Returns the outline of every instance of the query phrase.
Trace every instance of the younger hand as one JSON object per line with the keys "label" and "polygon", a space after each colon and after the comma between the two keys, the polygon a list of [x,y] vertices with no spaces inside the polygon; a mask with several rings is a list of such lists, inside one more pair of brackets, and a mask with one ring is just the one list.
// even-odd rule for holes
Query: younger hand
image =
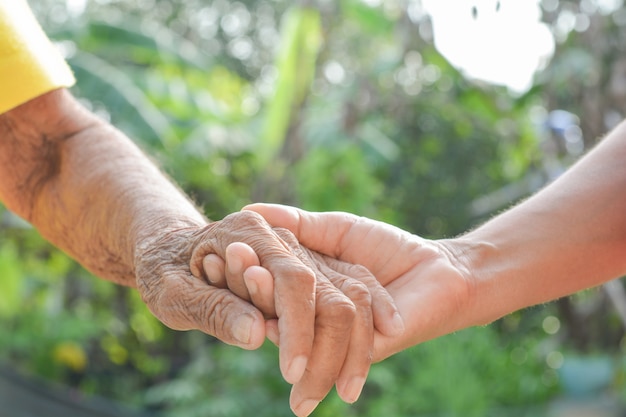
{"label": "younger hand", "polygon": [[473,285],[471,275],[464,269],[462,260],[450,250],[445,240],[436,241],[424,239],[388,224],[342,212],[313,213],[292,207],[267,204],[253,204],[243,209],[258,212],[273,226],[286,228],[293,232],[302,245],[331,257],[347,262],[362,265],[368,269],[392,296],[406,326],[406,332],[394,335],[375,333],[373,361],[379,361],[399,351],[424,341],[476,324],[472,313],[471,298]]}

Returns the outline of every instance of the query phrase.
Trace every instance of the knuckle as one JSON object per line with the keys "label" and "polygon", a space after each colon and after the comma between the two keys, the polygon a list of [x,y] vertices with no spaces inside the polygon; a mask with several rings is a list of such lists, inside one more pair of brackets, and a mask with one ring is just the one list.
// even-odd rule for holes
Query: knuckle
{"label": "knuckle", "polygon": [[206,273],[203,266],[203,259],[209,254],[213,253],[211,242],[203,241],[194,247],[190,256],[189,264],[192,274],[198,278],[203,277]]}
{"label": "knuckle", "polygon": [[328,298],[318,313],[319,318],[327,321],[338,327],[351,327],[357,313],[357,309],[354,303],[347,297],[343,294],[338,293],[337,295]]}
{"label": "knuckle", "polygon": [[293,269],[293,277],[294,281],[296,281],[298,285],[304,285],[308,287],[314,287],[316,282],[316,277],[314,272],[308,267],[302,264],[297,264],[292,267]]}
{"label": "knuckle", "polygon": [[338,305],[335,309],[335,315],[338,320],[353,321],[356,315],[356,309],[355,305],[351,302],[346,302]]}
{"label": "knuckle", "polygon": [[247,210],[243,211],[232,213],[226,216],[221,222],[228,224],[232,222],[236,223],[242,227],[253,227],[266,224],[264,218],[259,214],[252,211]]}
{"label": "knuckle", "polygon": [[349,274],[351,276],[357,278],[361,281],[366,281],[375,280],[375,279],[369,270],[365,267],[359,264],[350,264],[348,268]]}
{"label": "knuckle", "polygon": [[362,282],[354,280],[348,280],[348,285],[346,285],[344,291],[347,297],[355,304],[361,306],[370,306],[372,303],[372,297],[368,287]]}
{"label": "knuckle", "polygon": [[282,282],[290,287],[305,288],[309,288],[311,289],[315,287],[317,279],[315,274],[312,269],[300,262],[286,257],[283,262],[278,262],[274,264],[275,277],[279,279],[282,277],[287,278]]}
{"label": "knuckle", "polygon": [[300,247],[300,245],[297,239],[293,233],[287,229],[278,227],[276,227],[272,229],[287,245],[293,248],[294,247]]}
{"label": "knuckle", "polygon": [[264,237],[266,237],[269,227],[259,215],[253,212],[244,211],[230,214],[225,217],[220,221],[211,223],[210,227],[206,229],[203,239],[213,245],[215,250],[219,255],[223,255],[228,245],[235,242],[244,242],[253,246],[258,242],[262,242]]}

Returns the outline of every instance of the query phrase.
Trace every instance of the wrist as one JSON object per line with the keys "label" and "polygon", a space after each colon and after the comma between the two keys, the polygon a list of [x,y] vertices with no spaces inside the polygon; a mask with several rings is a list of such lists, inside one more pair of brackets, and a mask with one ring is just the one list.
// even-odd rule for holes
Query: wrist
{"label": "wrist", "polygon": [[460,319],[464,322],[460,324],[459,328],[474,326],[480,326],[488,324],[511,312],[510,306],[507,302],[506,295],[501,293],[502,283],[498,281],[498,275],[494,274],[495,270],[493,263],[498,257],[498,250],[497,246],[488,241],[480,239],[468,235],[452,239],[447,239],[439,241],[449,255],[451,263],[464,278],[468,286],[465,315]]}
{"label": "wrist", "polygon": [[191,260],[193,251],[205,228],[198,226],[187,226],[180,228],[168,227],[137,241],[133,251],[132,265],[133,282],[142,295],[157,290],[161,282],[171,274],[167,271],[177,271],[178,275],[181,271],[191,272]]}
{"label": "wrist", "polygon": [[[129,242],[130,248],[129,252],[132,257],[133,272],[137,269],[137,265],[145,261],[146,254],[153,251],[158,248],[168,247],[170,254],[175,251],[179,253],[181,258],[189,259],[191,252],[199,239],[211,228],[213,223],[209,224],[198,219],[189,218],[181,215],[180,217],[174,218],[163,218],[156,220],[148,220],[138,223],[133,228],[135,233],[131,233],[132,237]],[[170,262],[171,258],[163,257],[162,262]],[[152,258],[152,261],[158,261],[160,258]],[[148,215],[144,218],[149,218],[152,216]]]}

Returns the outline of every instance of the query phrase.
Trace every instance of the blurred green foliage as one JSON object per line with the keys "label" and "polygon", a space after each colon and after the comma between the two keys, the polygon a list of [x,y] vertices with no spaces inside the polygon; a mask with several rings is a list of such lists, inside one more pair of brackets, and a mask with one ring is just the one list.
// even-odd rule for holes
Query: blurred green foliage
{"label": "blurred green foliage", "polygon": [[[597,72],[587,34],[574,32],[560,41],[553,64],[538,76],[536,86],[520,97],[503,88],[472,83],[448,63],[433,46],[429,19],[418,1],[387,1],[374,5],[357,0],[295,2],[168,0],[84,1],[44,0],[31,4],[48,33],[64,51],[79,80],[74,91],[90,109],[128,133],[215,220],[253,201],[282,202],[313,210],[345,210],[386,221],[428,237],[456,235],[533,190],[527,186],[509,193],[510,184],[524,184],[529,171],[543,177],[545,133],[536,117],[561,107],[577,114],[587,111],[575,98],[599,90],[608,82],[575,73],[574,69]],[[289,386],[280,378],[275,347],[268,345],[253,353],[237,350],[196,332],[171,332],[151,316],[135,292],[98,280],[41,239],[30,227],[4,210],[0,230],[0,358],[14,366],[96,393],[174,416],[289,416]],[[559,393],[557,365],[546,360],[550,353],[577,349],[575,315],[563,316],[572,305],[560,303],[516,313],[491,326],[466,330],[416,347],[374,366],[361,399],[353,407],[342,403],[333,392],[320,406],[314,416],[452,416],[529,415]],[[618,352],[623,329],[611,311],[602,311],[603,337],[585,347],[591,351]],[[585,11],[602,23],[614,17],[589,8],[589,1],[562,1],[545,8],[545,19],[557,27],[560,13]],[[542,327],[544,317],[560,317],[562,328],[557,334]],[[599,291],[582,294],[576,303],[587,306],[603,296]],[[585,140],[605,128],[582,123]],[[607,22],[612,33],[623,29]]]}

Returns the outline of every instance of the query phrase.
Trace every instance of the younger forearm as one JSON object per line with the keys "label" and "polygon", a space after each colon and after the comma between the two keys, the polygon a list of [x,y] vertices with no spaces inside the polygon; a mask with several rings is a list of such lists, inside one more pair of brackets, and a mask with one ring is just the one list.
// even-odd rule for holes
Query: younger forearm
{"label": "younger forearm", "polygon": [[626,169],[623,164],[626,159],[626,124],[621,124],[599,145],[556,181],[531,198],[488,222],[484,225],[460,238],[449,241],[449,245],[461,261],[463,268],[471,277],[474,287],[472,310],[476,324],[487,323],[515,310],[551,300],[603,283],[626,273]]}

